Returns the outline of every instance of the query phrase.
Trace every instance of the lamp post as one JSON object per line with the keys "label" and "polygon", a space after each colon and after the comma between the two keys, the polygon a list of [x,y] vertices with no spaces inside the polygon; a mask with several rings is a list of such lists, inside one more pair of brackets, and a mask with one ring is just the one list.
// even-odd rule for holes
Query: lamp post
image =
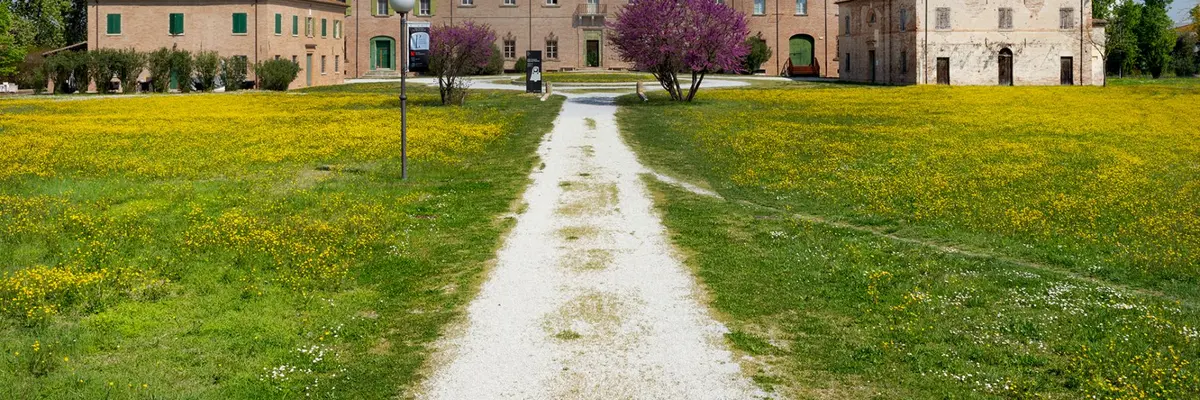
{"label": "lamp post", "polygon": [[407,179],[407,128],[406,124],[407,115],[406,77],[408,66],[408,47],[407,15],[415,6],[415,0],[389,0],[389,3],[393,10],[401,14],[401,29],[402,47],[404,50],[400,67],[401,71],[401,92],[400,96],[401,112],[401,141],[402,181]]}

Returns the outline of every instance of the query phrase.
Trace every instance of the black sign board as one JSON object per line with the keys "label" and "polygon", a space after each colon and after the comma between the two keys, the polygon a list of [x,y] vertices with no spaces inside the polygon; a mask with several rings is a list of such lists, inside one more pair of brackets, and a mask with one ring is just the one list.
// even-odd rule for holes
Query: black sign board
{"label": "black sign board", "polygon": [[409,71],[416,72],[427,72],[428,68],[430,39],[430,26],[409,26]]}
{"label": "black sign board", "polygon": [[527,51],[526,62],[526,71],[527,93],[542,93],[543,84],[542,81],[542,51]]}

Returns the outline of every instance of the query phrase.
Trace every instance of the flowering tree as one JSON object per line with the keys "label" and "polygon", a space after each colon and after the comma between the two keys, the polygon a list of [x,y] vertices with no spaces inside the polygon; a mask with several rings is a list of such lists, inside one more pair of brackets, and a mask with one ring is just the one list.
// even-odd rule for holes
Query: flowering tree
{"label": "flowering tree", "polygon": [[456,26],[445,25],[433,27],[430,33],[429,73],[437,75],[442,104],[452,104],[461,105],[465,101],[467,85],[462,78],[486,66],[492,54],[492,45],[496,38],[495,33],[486,25],[468,21]]}
{"label": "flowering tree", "polygon": [[[705,75],[710,72],[722,71],[739,72],[744,68],[742,60],[750,52],[746,42],[749,33],[744,15],[727,5],[711,0],[639,0],[630,4],[617,13],[610,41],[617,49],[624,61],[632,63],[634,68],[652,73],[674,101],[691,101],[699,89]],[[691,73],[690,88],[684,93],[678,76],[679,72]]]}

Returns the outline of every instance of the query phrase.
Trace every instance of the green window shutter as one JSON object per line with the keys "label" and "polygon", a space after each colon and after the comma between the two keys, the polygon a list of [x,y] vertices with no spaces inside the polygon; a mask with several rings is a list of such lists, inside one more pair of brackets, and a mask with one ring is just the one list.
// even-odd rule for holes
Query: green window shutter
{"label": "green window shutter", "polygon": [[184,14],[180,13],[173,13],[169,15],[170,21],[170,34],[175,35],[180,35],[184,33]]}
{"label": "green window shutter", "polygon": [[352,15],[353,0],[347,0],[346,3],[347,5],[345,9],[345,16],[348,16],[347,17]]}
{"label": "green window shutter", "polygon": [[275,27],[274,32],[277,36],[282,34],[282,14],[277,13],[276,15],[275,13]]}
{"label": "green window shutter", "polygon": [[321,23],[321,36],[322,38],[327,37],[327,19],[322,18]]}
{"label": "green window shutter", "polygon": [[436,6],[437,2],[432,0],[430,0],[430,15],[435,15],[436,13]]}
{"label": "green window shutter", "polygon": [[292,35],[297,37],[298,33],[298,16],[294,15],[292,20],[293,24]]}
{"label": "green window shutter", "polygon": [[248,32],[247,21],[247,13],[234,13],[232,17],[232,22],[233,28],[232,30],[234,34],[245,34]]}
{"label": "green window shutter", "polygon": [[121,14],[107,14],[107,34],[114,35],[121,34]]}

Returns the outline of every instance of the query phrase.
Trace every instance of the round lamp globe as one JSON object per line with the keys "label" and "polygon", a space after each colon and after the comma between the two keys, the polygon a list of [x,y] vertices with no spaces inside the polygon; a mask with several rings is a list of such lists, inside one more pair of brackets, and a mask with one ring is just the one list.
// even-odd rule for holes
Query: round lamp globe
{"label": "round lamp globe", "polygon": [[413,10],[415,6],[415,0],[389,0],[389,3],[393,10],[399,13],[407,13]]}

